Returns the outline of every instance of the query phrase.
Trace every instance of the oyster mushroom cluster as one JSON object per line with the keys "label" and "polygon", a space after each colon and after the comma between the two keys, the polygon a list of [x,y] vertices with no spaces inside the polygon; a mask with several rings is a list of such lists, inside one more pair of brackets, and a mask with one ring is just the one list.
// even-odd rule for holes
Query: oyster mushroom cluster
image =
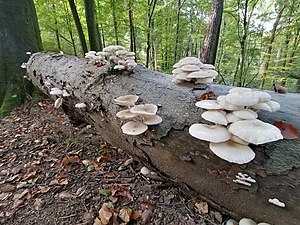
{"label": "oyster mushroom cluster", "polygon": [[136,101],[138,100],[139,96],[133,95],[124,95],[126,96],[121,96],[115,99],[114,98],[115,103],[121,106],[127,107],[127,109],[120,111],[115,115],[122,120],[130,120],[124,124],[121,128],[123,133],[129,135],[138,135],[144,133],[148,129],[148,125],[156,125],[162,122],[162,118],[156,114],[158,107],[153,104],[145,104],[135,105]]}
{"label": "oyster mushroom cluster", "polygon": [[186,81],[190,82],[194,82],[195,84],[200,83],[212,83],[218,74],[217,70],[216,72],[214,66],[210,64],[205,64],[201,63],[199,59],[195,57],[185,57],[175,64],[174,64],[172,73],[173,75],[173,82],[182,82]]}
{"label": "oyster mushroom cluster", "polygon": [[59,108],[62,104],[63,100],[64,97],[68,97],[72,94],[69,94],[67,90],[64,89],[62,90],[58,88],[54,87],[50,89],[50,93],[48,94],[57,96],[56,100],[55,101],[54,106],[55,108]]}
{"label": "oyster mushroom cluster", "polygon": [[193,137],[210,142],[209,147],[217,156],[229,162],[240,164],[247,163],[254,159],[255,155],[254,151],[247,145],[250,143],[257,145],[275,141],[283,139],[281,132],[278,128],[268,123],[263,122],[257,119],[258,115],[254,110],[265,110],[271,112],[277,111],[280,107],[279,103],[271,100],[271,97],[268,93],[260,91],[251,91],[253,89],[236,87],[231,89],[228,95],[220,96],[215,100],[203,100],[196,103],[196,106],[207,110],[200,116],[204,119],[215,124],[211,125],[197,123],[190,126],[189,132]]}
{"label": "oyster mushroom cluster", "polygon": [[91,63],[99,65],[104,65],[108,63],[108,61],[114,64],[114,69],[119,70],[123,70],[132,71],[133,69],[137,64],[135,61],[135,54],[136,53],[125,50],[123,46],[117,45],[112,45],[105,47],[102,52],[90,51],[85,54],[85,59],[86,57],[89,61]]}
{"label": "oyster mushroom cluster", "polygon": [[224,224],[227,225],[271,225],[268,223],[262,222],[257,224],[254,220],[247,218],[243,218],[238,222],[232,219],[227,220]]}

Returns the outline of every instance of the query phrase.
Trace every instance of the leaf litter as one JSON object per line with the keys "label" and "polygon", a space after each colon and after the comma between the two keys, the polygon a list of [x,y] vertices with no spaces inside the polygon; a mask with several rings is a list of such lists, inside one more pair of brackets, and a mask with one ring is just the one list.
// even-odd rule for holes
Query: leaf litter
{"label": "leaf litter", "polygon": [[[62,110],[53,108],[52,100],[45,100],[36,104],[28,103],[16,109],[11,115],[0,120],[0,224],[12,225],[29,224],[99,225],[170,224],[186,225],[203,224],[221,224],[223,215],[215,211],[208,212],[204,203],[199,199],[193,199],[184,194],[179,188],[155,173],[155,177],[143,175],[140,171],[144,166],[120,148],[112,146],[100,139],[94,129],[89,125],[75,128],[69,122]],[[194,205],[200,202],[204,205]]]}

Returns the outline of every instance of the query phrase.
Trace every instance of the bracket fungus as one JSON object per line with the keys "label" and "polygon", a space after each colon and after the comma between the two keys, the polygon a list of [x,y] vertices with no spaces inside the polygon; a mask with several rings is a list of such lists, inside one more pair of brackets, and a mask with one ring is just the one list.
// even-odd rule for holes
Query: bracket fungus
{"label": "bracket fungus", "polygon": [[173,75],[173,81],[180,81],[178,82],[185,81],[197,83],[212,83],[218,74],[218,73],[213,65],[201,63],[199,59],[195,57],[185,57],[178,62],[174,64],[172,73]]}
{"label": "bracket fungus", "polygon": [[[222,95],[217,97],[217,100],[203,100],[196,102],[195,106],[208,110],[201,114],[201,117],[216,125],[200,124],[198,123],[190,125],[189,132],[195,138],[211,142],[209,146],[213,153],[224,160],[234,163],[241,164],[249,162],[255,158],[255,152],[247,145],[250,143],[257,145],[279,140],[283,138],[279,129],[271,124],[265,123],[257,119],[258,115],[254,110],[260,103],[266,104],[271,112],[279,109],[280,105],[276,102],[271,100],[271,96],[267,93],[260,91],[254,91],[249,88],[237,87],[230,89],[228,95]],[[226,131],[228,137],[222,139],[223,136],[220,137],[220,130]],[[213,128],[218,131],[212,132]],[[243,183],[246,181],[238,181]]]}
{"label": "bracket fungus", "polygon": [[162,118],[160,116],[156,115],[158,108],[156,105],[152,104],[147,104],[135,105],[135,102],[138,100],[139,96],[133,95],[125,95],[127,96],[122,96],[115,99],[114,100],[116,103],[122,106],[126,106],[129,108],[128,109],[120,111],[116,114],[117,117],[124,120],[131,120],[123,125],[121,128],[123,133],[129,135],[138,135],[143,133],[148,129],[148,125],[156,125],[162,122]]}
{"label": "bracket fungus", "polygon": [[272,198],[274,199],[268,199],[268,202],[277,206],[280,207],[284,208],[285,207],[285,203],[284,203],[280,201],[276,198]]}

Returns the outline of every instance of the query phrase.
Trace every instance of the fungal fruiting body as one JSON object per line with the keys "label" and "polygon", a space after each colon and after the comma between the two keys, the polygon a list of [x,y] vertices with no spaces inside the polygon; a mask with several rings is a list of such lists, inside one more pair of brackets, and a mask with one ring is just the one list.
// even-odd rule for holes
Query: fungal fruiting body
{"label": "fungal fruiting body", "polygon": [[152,104],[145,104],[135,105],[136,101],[138,100],[139,96],[133,95],[124,95],[126,96],[121,96],[115,99],[114,98],[115,103],[121,106],[129,107],[127,108],[129,109],[119,111],[116,115],[119,118],[123,120],[130,120],[130,121],[124,124],[121,128],[123,133],[129,135],[138,135],[143,133],[148,129],[148,125],[156,125],[162,122],[162,118],[160,116],[156,115],[158,108],[156,105]]}
{"label": "fungal fruiting body", "polygon": [[[247,163],[254,159],[256,153],[247,145],[250,143],[257,145],[284,139],[278,128],[268,123],[263,122],[257,119],[258,115],[254,110],[258,109],[266,110],[272,112],[278,110],[281,106],[276,102],[271,100],[271,95],[265,92],[259,91],[253,91],[252,89],[248,88],[235,87],[235,88],[230,89],[228,94],[219,96],[216,100],[204,100],[196,102],[196,106],[206,110],[201,116],[204,119],[214,124],[213,125],[201,124],[197,123],[190,126],[189,133],[195,138],[211,142],[209,146],[214,154],[223,159],[229,162],[240,164]],[[221,140],[214,140],[222,136],[218,133],[221,128],[228,133],[228,138]],[[202,134],[202,133],[209,133],[209,138]],[[247,182],[244,180],[236,181],[242,183]],[[218,129],[211,129],[217,125]]]}

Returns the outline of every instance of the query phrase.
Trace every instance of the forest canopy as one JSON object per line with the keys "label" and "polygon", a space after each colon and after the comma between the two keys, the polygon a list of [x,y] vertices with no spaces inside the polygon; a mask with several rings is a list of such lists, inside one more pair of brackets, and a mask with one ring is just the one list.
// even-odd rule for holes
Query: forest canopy
{"label": "forest canopy", "polygon": [[[299,54],[300,31],[299,2],[295,0],[284,1],[280,0],[230,0],[224,2],[221,27],[215,65],[220,75],[217,82],[221,84],[253,87],[267,89],[271,89],[273,83],[280,83],[287,87],[290,92],[300,91],[300,74],[298,73],[300,65]],[[94,0],[94,11],[100,49],[108,45],[115,44],[122,45],[136,52],[137,62],[147,65],[149,68],[171,74],[173,64],[183,57],[188,56],[199,56],[208,25],[211,8],[211,1],[197,0]],[[83,56],[82,46],[76,28],[69,3],[73,1],[61,0],[35,0],[35,2],[44,49],[50,51],[62,51],[68,54]],[[88,44],[88,28],[85,9],[85,3],[90,1],[78,1],[74,1],[82,27],[85,38]]]}

